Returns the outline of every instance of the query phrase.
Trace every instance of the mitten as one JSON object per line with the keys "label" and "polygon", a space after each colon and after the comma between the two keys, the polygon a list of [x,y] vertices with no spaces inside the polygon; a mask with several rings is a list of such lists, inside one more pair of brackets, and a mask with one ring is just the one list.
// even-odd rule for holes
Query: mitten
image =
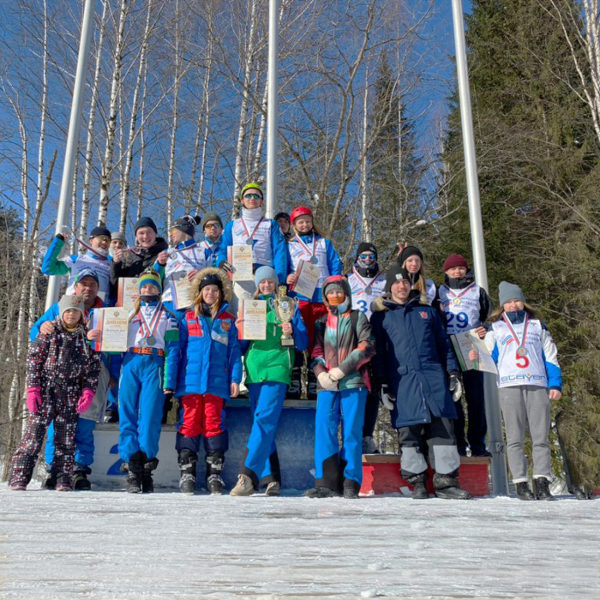
{"label": "mitten", "polygon": [[389,386],[386,384],[382,384],[380,388],[380,399],[384,407],[389,410],[393,410],[395,403],[395,397],[390,394]]}
{"label": "mitten", "polygon": [[81,414],[87,411],[90,407],[92,403],[95,394],[93,390],[89,388],[84,388],[81,396],[78,401],[77,408],[77,413]]}
{"label": "mitten", "polygon": [[318,381],[320,385],[324,390],[331,391],[337,391],[338,387],[337,385],[337,381],[332,380],[328,372],[321,372],[317,377]]}
{"label": "mitten", "polygon": [[173,399],[174,393],[171,391],[164,391],[164,399],[163,412],[162,423],[165,424],[167,420],[167,417],[173,406]]}
{"label": "mitten", "polygon": [[328,371],[330,378],[334,381],[338,381],[345,377],[345,376],[342,370],[338,367],[333,367]]}
{"label": "mitten", "polygon": [[31,388],[28,388],[27,393],[26,400],[26,404],[28,409],[30,413],[35,414],[39,409],[42,403],[41,391],[41,387],[35,387]]}
{"label": "mitten", "polygon": [[449,375],[449,389],[452,395],[453,401],[457,402],[461,399],[462,393],[462,386],[458,372],[452,371]]}

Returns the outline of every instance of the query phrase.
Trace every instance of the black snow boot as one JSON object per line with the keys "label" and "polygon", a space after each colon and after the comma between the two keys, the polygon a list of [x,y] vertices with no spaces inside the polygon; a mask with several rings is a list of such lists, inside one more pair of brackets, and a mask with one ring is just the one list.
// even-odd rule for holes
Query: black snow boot
{"label": "black snow boot", "polygon": [[126,465],[128,475],[127,478],[127,493],[142,493],[142,483],[144,471],[144,463],[145,455],[139,451],[132,455]]}
{"label": "black snow boot", "polygon": [[549,487],[549,481],[544,477],[540,477],[533,480],[534,489],[537,500],[542,500],[551,501],[555,499],[551,493]]}
{"label": "black snow boot", "polygon": [[82,470],[75,470],[73,476],[72,483],[75,490],[91,490],[91,482],[87,479],[87,475],[86,471]]}
{"label": "black snow boot", "polygon": [[443,474],[435,473],[433,479],[433,483],[435,491],[435,495],[440,498],[447,499],[465,500],[471,497],[467,491],[460,488],[457,478],[451,474]]}
{"label": "black snow boot", "polygon": [[145,460],[143,464],[142,485],[142,493],[154,493],[154,485],[152,477],[152,472],[157,468],[159,461],[157,458],[147,459],[144,454]]}
{"label": "black snow boot", "polygon": [[338,491],[325,487],[320,486],[310,489],[305,492],[305,496],[312,498],[322,498],[339,497],[340,493]]}
{"label": "black snow boot", "polygon": [[215,495],[219,495],[223,492],[225,485],[221,475],[224,465],[224,454],[222,451],[208,452],[206,458],[206,481],[208,493]]}
{"label": "black snow boot", "polygon": [[179,452],[178,459],[180,474],[179,488],[182,493],[188,495],[193,495],[195,491],[197,463],[197,454],[191,450],[185,449]]}
{"label": "black snow boot", "polygon": [[360,484],[354,480],[345,479],[343,485],[343,497],[347,499],[359,499]]}
{"label": "black snow boot", "polygon": [[426,483],[428,476],[427,472],[422,473],[418,474],[405,478],[408,483],[413,485],[413,489],[411,494],[411,498],[416,500],[423,499],[428,499],[429,495],[428,491],[426,487]]}
{"label": "black snow boot", "polygon": [[57,481],[57,475],[55,471],[51,470],[51,471],[47,472],[47,476],[42,483],[42,489],[55,490]]}
{"label": "black snow boot", "polygon": [[518,499],[526,501],[535,500],[535,497],[529,487],[528,482],[520,482],[516,483],[516,493]]}

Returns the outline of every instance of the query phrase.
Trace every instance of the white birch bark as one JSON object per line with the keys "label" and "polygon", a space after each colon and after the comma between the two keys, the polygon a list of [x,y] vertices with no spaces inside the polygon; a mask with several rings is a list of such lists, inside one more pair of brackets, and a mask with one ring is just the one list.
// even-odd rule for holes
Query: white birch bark
{"label": "white birch bark", "polygon": [[366,242],[371,242],[371,231],[368,206],[367,181],[367,172],[368,168],[367,159],[367,151],[368,111],[368,98],[369,78],[368,65],[365,70],[365,79],[363,103],[362,138],[362,152],[360,174],[361,217],[361,239]]}

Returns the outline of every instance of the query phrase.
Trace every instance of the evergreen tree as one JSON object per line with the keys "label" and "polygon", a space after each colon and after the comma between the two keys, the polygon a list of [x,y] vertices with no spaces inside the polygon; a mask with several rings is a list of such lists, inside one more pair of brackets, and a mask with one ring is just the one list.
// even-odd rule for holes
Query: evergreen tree
{"label": "evergreen tree", "polygon": [[[469,65],[479,178],[488,271],[492,298],[502,278],[522,285],[528,300],[539,305],[558,344],[565,384],[563,425],[576,475],[581,483],[596,485],[600,479],[600,426],[599,409],[600,323],[596,317],[597,296],[600,291],[597,188],[600,179],[599,152],[587,110],[577,93],[578,82],[570,54],[555,21],[533,0],[475,1],[468,23]],[[455,106],[450,114],[446,150],[442,158],[449,171],[444,195],[457,212],[455,222],[441,222],[438,260],[451,251],[469,254],[470,244],[459,115]]]}

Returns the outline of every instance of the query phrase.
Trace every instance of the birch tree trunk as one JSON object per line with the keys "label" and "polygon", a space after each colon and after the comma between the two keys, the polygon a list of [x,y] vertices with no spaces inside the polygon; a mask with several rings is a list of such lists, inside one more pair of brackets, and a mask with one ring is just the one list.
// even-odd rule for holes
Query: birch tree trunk
{"label": "birch tree trunk", "polygon": [[361,239],[366,242],[371,242],[371,232],[368,205],[367,184],[367,172],[368,168],[367,159],[367,151],[368,109],[368,97],[369,75],[367,66],[365,73],[365,80],[363,104],[362,137],[362,151],[360,175],[361,214]]}
{"label": "birch tree trunk", "polygon": [[118,115],[118,94],[121,81],[124,45],[124,29],[128,11],[128,0],[121,0],[120,6],[118,30],[116,40],[108,117],[107,126],[107,134],[104,158],[101,171],[100,194],[98,217],[98,225],[105,225],[107,218],[108,206],[110,199],[109,191],[113,170],[113,165],[116,131]]}

